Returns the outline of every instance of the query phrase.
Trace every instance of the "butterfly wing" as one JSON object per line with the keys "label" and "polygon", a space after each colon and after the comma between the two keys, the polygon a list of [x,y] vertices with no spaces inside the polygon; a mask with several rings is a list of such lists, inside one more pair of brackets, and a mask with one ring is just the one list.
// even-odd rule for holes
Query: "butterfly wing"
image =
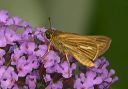
{"label": "butterfly wing", "polygon": [[71,55],[82,64],[91,67],[89,66],[94,66],[93,61],[99,56],[105,52],[108,48],[110,43],[110,39],[108,37],[102,36],[83,36],[71,33],[67,33],[61,32],[59,34],[54,37],[56,37],[53,42],[55,47],[56,48],[61,51],[62,51]]}

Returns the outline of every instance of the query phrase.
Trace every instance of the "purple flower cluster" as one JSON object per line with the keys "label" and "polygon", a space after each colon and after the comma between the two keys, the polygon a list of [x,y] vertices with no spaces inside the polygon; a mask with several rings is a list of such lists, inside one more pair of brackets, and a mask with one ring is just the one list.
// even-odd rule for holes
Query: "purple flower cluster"
{"label": "purple flower cluster", "polygon": [[0,10],[0,89],[52,89],[96,89],[94,88],[101,89],[105,89],[109,88],[111,84],[118,80],[118,77],[115,76],[115,72],[112,68],[110,71],[107,70],[108,62],[105,58],[101,57],[102,58],[97,59],[95,63],[96,65],[95,67],[89,68],[86,67],[81,65],[76,65],[79,63],[73,60],[76,60],[70,56],[70,67],[69,69],[68,62],[64,59],[66,59],[64,55],[53,49],[51,49],[47,56],[46,56],[44,61],[42,57],[45,53],[47,49],[48,42],[44,35],[44,32],[48,29],[42,28],[37,28],[33,29],[31,25],[27,22],[17,16],[10,16],[8,12],[4,10]]}
{"label": "purple flower cluster", "polygon": [[95,62],[96,66],[92,68],[86,69],[86,72],[80,73],[79,77],[77,74],[74,86],[75,89],[96,89],[94,88],[101,89],[108,89],[112,83],[113,83],[118,80],[118,77],[113,75],[115,74],[115,72],[112,68],[109,72],[107,69],[108,64],[109,65],[108,61],[103,57],[100,58],[96,60],[98,61]]}

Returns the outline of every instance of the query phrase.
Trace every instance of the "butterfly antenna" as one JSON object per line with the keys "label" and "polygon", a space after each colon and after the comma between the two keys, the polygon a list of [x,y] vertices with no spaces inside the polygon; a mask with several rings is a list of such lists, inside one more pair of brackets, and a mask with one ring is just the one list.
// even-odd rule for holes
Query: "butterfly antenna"
{"label": "butterfly antenna", "polygon": [[49,24],[50,28],[48,29],[51,29],[51,18],[49,16],[48,21],[49,19]]}

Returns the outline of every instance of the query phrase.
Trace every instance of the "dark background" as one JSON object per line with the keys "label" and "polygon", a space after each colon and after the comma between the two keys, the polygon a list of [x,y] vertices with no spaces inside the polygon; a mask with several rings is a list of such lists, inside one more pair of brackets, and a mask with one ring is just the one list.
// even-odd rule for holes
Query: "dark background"
{"label": "dark background", "polygon": [[113,83],[112,89],[127,89],[128,75],[128,59],[127,55],[128,45],[128,0],[0,0],[0,9],[4,9],[9,11],[11,15],[18,16],[19,16],[29,22],[35,27],[39,26],[43,26],[48,27],[48,17],[51,17],[52,21],[52,25],[53,27],[63,31],[74,32],[82,34],[95,35],[104,35],[108,36],[112,38],[112,43],[110,48],[105,54],[106,58],[108,59],[110,63],[110,67],[108,68],[112,68],[116,70],[116,73],[119,77],[119,81],[114,84]]}

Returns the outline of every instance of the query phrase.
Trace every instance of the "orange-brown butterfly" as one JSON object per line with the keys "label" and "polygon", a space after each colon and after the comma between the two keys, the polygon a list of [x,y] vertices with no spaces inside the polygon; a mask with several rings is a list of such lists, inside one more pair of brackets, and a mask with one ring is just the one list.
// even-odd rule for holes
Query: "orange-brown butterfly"
{"label": "orange-brown butterfly", "polygon": [[85,36],[79,35],[75,33],[62,32],[62,31],[55,30],[51,28],[49,28],[45,33],[46,38],[49,40],[48,50],[47,51],[43,57],[45,57],[49,51],[52,44],[58,51],[59,51],[65,54],[66,56],[67,61],[69,62],[68,57],[68,55],[71,55],[72,56],[78,61],[82,64],[88,67],[90,67],[94,66],[94,65],[93,61],[98,57],[104,53],[109,48],[111,41],[111,39],[109,37],[105,36]]}

